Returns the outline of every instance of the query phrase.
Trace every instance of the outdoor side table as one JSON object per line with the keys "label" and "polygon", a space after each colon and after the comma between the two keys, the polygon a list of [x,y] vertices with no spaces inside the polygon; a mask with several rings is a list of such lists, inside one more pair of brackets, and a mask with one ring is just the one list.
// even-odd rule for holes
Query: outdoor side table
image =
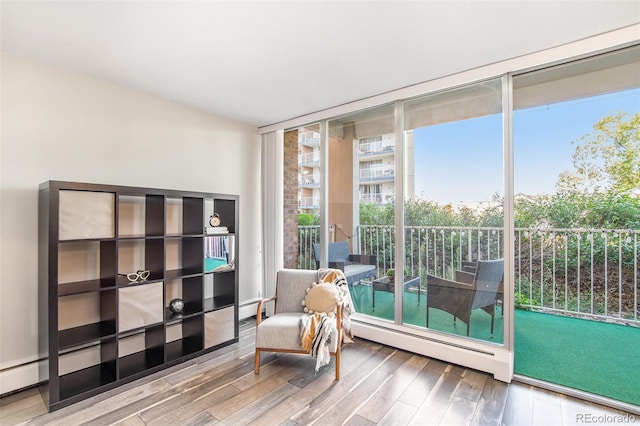
{"label": "outdoor side table", "polygon": [[[372,306],[375,311],[375,291],[384,291],[394,293],[395,283],[390,281],[389,277],[384,277],[382,278],[374,279],[372,282]],[[420,277],[413,277],[405,276],[403,287],[403,291],[407,291],[410,287],[417,287],[418,291],[418,306],[420,303]]]}

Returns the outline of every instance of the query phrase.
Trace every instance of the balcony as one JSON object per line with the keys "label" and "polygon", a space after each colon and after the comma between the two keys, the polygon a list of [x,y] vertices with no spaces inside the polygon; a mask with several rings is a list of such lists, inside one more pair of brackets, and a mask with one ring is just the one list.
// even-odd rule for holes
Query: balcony
{"label": "balcony", "polygon": [[386,142],[390,142],[390,144],[384,144],[380,141],[375,142],[363,143],[359,144],[359,153],[358,151],[359,158],[366,158],[382,156],[393,155],[395,152],[395,145],[393,144],[393,140],[385,141]]}
{"label": "balcony", "polygon": [[298,144],[313,147],[319,147],[320,143],[320,135],[318,132],[308,131],[307,132],[303,132],[299,134],[298,139]]}
{"label": "balcony", "polygon": [[[515,247],[514,282],[517,307],[534,311],[640,327],[638,258],[640,230],[580,229],[549,229],[515,228]],[[503,228],[431,227],[405,227],[406,253],[406,268],[411,276],[421,276],[424,290],[426,273],[453,280],[455,270],[461,269],[461,261],[503,258]],[[382,278],[388,269],[394,267],[394,249],[395,231],[393,226],[358,226],[357,235],[361,254],[373,254],[377,256],[377,276]],[[314,267],[312,244],[319,242],[310,237],[319,234],[311,227],[299,228],[299,242],[308,241],[308,246],[300,245],[301,266]]]}
{"label": "balcony", "polygon": [[391,165],[387,165],[381,166],[359,169],[359,181],[363,184],[375,182],[390,182],[394,181],[395,177],[395,166]]}
{"label": "balcony", "polygon": [[299,188],[320,188],[320,174],[316,173],[317,174],[304,174],[304,173],[299,176]]}
{"label": "balcony", "polygon": [[298,166],[316,167],[319,166],[320,156],[320,151],[315,151],[298,155]]}
{"label": "balcony", "polygon": [[298,205],[300,210],[318,210],[320,207],[320,198],[318,197],[302,197],[298,199]]}
{"label": "balcony", "polygon": [[384,193],[379,193],[359,194],[359,201],[362,203],[387,204],[393,202],[394,198],[394,192],[382,192]]}

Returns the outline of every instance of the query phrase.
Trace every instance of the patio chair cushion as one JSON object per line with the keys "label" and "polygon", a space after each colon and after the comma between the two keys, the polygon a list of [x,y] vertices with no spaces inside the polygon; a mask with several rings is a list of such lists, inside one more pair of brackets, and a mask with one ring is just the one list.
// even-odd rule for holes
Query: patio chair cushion
{"label": "patio chair cushion", "polygon": [[[329,243],[328,248],[328,267],[339,269],[344,272],[348,284],[351,285],[358,281],[368,278],[376,278],[376,257],[372,255],[365,255],[349,254],[349,244],[346,240],[337,242]],[[313,244],[314,255],[316,260],[316,267],[320,267],[320,244]]]}
{"label": "patio chair cushion", "polygon": [[[256,333],[256,347],[265,349],[269,348],[283,350],[288,350],[303,351],[300,341],[300,328],[302,321],[302,317],[308,315],[303,313],[280,313],[276,315],[265,319],[260,324],[260,333]],[[337,348],[337,328],[333,328],[329,348],[330,352],[335,352]]]}
{"label": "patio chair cushion", "polygon": [[347,276],[350,283],[356,282],[366,278],[375,278],[376,272],[376,266],[364,264],[352,263],[344,266],[344,270],[345,276]]}
{"label": "patio chair cushion", "polygon": [[329,314],[334,317],[337,312],[337,306],[341,299],[339,289],[332,283],[314,283],[307,289],[307,293],[302,303],[304,307],[304,311],[311,314],[316,312]]}

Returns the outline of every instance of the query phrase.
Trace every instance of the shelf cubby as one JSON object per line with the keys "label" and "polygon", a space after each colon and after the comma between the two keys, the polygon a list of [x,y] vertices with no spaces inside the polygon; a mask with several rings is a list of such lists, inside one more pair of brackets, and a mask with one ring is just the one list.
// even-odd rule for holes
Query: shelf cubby
{"label": "shelf cubby", "polygon": [[232,306],[204,314],[204,342],[205,348],[210,348],[221,344],[237,335],[237,312]]}
{"label": "shelf cubby", "polygon": [[215,213],[219,214],[221,221],[220,226],[224,226],[228,228],[229,233],[236,233],[236,228],[235,226],[237,222],[236,211],[236,203],[234,199],[214,198],[213,204]]}
{"label": "shelf cubby", "polygon": [[166,274],[167,278],[175,278],[180,276],[184,276],[202,274],[203,270],[203,261],[202,257],[203,247],[203,240],[202,236],[188,236],[190,237],[171,238],[167,238],[166,243],[166,257],[165,264],[167,269]]}
{"label": "shelf cubby", "polygon": [[[171,333],[169,327],[167,327],[167,333],[165,350],[167,362],[201,351],[203,348],[203,322],[202,315],[198,315],[190,318],[186,318],[172,325],[177,330]],[[170,335],[174,333],[180,335],[179,340],[174,337]]]}
{"label": "shelf cubby", "polygon": [[163,282],[139,285],[118,289],[118,331],[122,332],[163,322],[164,321],[163,302]]}
{"label": "shelf cubby", "polygon": [[87,292],[59,297],[58,306],[58,335],[60,348],[74,346],[111,335],[115,333],[116,313],[116,298],[115,289],[96,292]]}
{"label": "shelf cubby", "polygon": [[58,241],[97,239],[115,238],[115,194],[111,192],[103,192],[76,190],[60,190],[59,194],[58,225]]}
{"label": "shelf cubby", "polygon": [[164,218],[165,206],[164,196],[156,194],[138,194],[130,195],[120,194],[118,198],[118,237],[123,238],[133,238],[159,236],[165,235],[165,222]]}
{"label": "shelf cubby", "polygon": [[86,368],[75,372],[64,375],[59,377],[60,399],[65,400],[97,388],[103,387],[116,381],[115,366],[115,361],[104,363]]}
{"label": "shelf cubby", "polygon": [[107,385],[116,381],[116,360],[117,354],[116,341],[115,337],[103,340],[94,345],[67,351],[58,355],[59,389],[60,399],[66,399],[83,393],[98,387]]}
{"label": "shelf cubby", "polygon": [[235,259],[235,235],[224,234],[226,235],[207,235],[204,239],[204,272],[209,272],[218,271],[220,267],[227,265]]}
{"label": "shelf cubby", "polygon": [[137,238],[133,239],[127,239],[118,241],[118,276],[117,281],[119,286],[129,286],[132,282],[127,278],[127,274],[148,270],[150,274],[146,281],[156,281],[164,279],[164,239],[160,238]]}
{"label": "shelf cubby", "polygon": [[144,237],[146,233],[145,228],[145,196],[138,194],[132,195],[120,194],[118,198],[117,213],[118,211],[117,234],[118,238],[139,238]]}
{"label": "shelf cubby", "polygon": [[204,231],[204,225],[201,218],[203,214],[204,199],[199,197],[183,197],[183,221],[182,223],[183,235],[202,235]]}
{"label": "shelf cubby", "polygon": [[230,306],[235,303],[236,287],[235,269],[229,271],[212,273],[205,276],[204,292],[204,311],[209,312]]}
{"label": "shelf cubby", "polygon": [[116,242],[112,239],[107,240],[76,240],[61,242],[58,243],[58,260],[57,264],[58,268],[57,282],[61,285],[71,283],[75,283],[76,291],[81,291],[82,283],[86,283],[87,287],[94,287],[97,281],[102,286],[108,287],[114,285],[112,280],[116,277]]}
{"label": "shelf cubby", "polygon": [[[118,358],[118,370],[120,378],[125,378],[158,366],[164,364],[164,352],[165,336],[164,325],[163,324],[148,328],[140,333],[128,336],[124,336],[119,339],[119,353],[125,355]],[[132,341],[128,348],[125,347],[127,340]]]}

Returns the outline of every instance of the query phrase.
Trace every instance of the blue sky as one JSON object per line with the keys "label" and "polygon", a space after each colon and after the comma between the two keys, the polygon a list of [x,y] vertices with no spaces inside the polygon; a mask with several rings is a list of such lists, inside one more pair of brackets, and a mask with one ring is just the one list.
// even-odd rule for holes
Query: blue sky
{"label": "blue sky", "polygon": [[[495,192],[503,194],[502,163],[502,115],[495,115],[423,128],[414,131],[416,170],[416,195],[442,204],[451,203],[455,206],[461,201],[488,201]],[[514,111],[514,165],[515,191],[533,195],[554,193],[558,175],[563,171],[572,169],[572,156],[576,145],[571,143],[592,130],[592,126],[601,118],[617,111],[640,112],[640,88],[628,91]]]}

